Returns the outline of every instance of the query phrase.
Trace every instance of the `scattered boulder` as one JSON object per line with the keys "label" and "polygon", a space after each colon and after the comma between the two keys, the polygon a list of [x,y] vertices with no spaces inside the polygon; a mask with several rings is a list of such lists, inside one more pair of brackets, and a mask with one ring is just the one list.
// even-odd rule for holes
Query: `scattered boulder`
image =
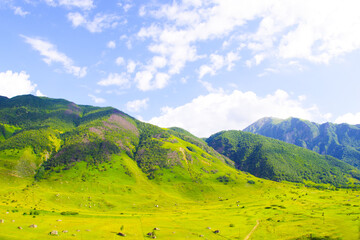
{"label": "scattered boulder", "polygon": [[199,237],[204,237],[204,235],[199,235]]}
{"label": "scattered boulder", "polygon": [[15,220],[11,220],[11,222],[15,222]]}
{"label": "scattered boulder", "polygon": [[68,230],[64,230],[61,232],[65,233],[68,233]]}
{"label": "scattered boulder", "polygon": [[75,231],[80,232],[80,230],[78,229]]}
{"label": "scattered boulder", "polygon": [[153,234],[152,232],[148,232],[147,235],[148,236],[150,237],[154,235]]}
{"label": "scattered boulder", "polygon": [[118,232],[117,235],[120,236],[125,237],[127,235],[121,232]]}
{"label": "scattered boulder", "polygon": [[20,226],[16,227],[21,230],[24,229]]}
{"label": "scattered boulder", "polygon": [[90,232],[91,230],[90,229],[86,229],[85,231]]}
{"label": "scattered boulder", "polygon": [[213,233],[217,234],[221,231],[218,230],[214,230],[216,231],[213,231]]}
{"label": "scattered boulder", "polygon": [[30,228],[37,228],[37,225],[35,224],[33,224],[28,227]]}
{"label": "scattered boulder", "polygon": [[0,223],[4,223],[6,221],[4,219],[0,219]]}
{"label": "scattered boulder", "polygon": [[207,227],[207,229],[211,229],[211,227]]}
{"label": "scattered boulder", "polygon": [[63,220],[59,219],[55,221],[61,222]]}
{"label": "scattered boulder", "polygon": [[55,236],[59,235],[58,234],[58,231],[56,230],[54,230],[50,232],[50,235]]}
{"label": "scattered boulder", "polygon": [[159,206],[160,205],[156,205],[154,206],[158,208]]}
{"label": "scattered boulder", "polygon": [[153,230],[160,230],[160,229],[155,227]]}

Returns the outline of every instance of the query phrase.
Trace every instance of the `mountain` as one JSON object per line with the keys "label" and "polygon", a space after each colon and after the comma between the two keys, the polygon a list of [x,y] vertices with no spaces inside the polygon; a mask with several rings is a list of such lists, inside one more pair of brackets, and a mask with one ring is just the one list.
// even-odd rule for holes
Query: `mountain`
{"label": "mountain", "polygon": [[281,119],[271,118],[263,118],[243,130],[245,131],[254,133],[273,138],[300,146],[324,155],[329,155],[337,158],[358,168],[360,168],[360,125],[338,124],[329,123],[319,124],[296,118]]}
{"label": "mountain", "polygon": [[[213,181],[221,184],[221,177],[231,172],[236,173],[233,161],[217,153],[202,140],[179,128],[165,129],[139,121],[116,109],[109,107],[103,108],[76,104],[62,99],[54,99],[27,95],[10,98],[0,98],[0,105],[0,175],[24,178],[35,178],[36,180],[51,179],[67,174],[71,169],[76,169],[87,176],[86,169],[98,168],[102,164],[108,169],[120,164],[122,172],[131,174],[129,169],[134,168],[133,164],[123,159],[130,159],[147,179],[162,182],[179,182],[188,183]],[[75,175],[71,181],[81,180],[81,176]],[[120,183],[122,174],[118,173],[119,177],[116,181]]]}
{"label": "mountain", "polygon": [[331,156],[324,156],[303,148],[281,141],[255,134],[239,131],[222,131],[211,136],[207,139],[207,143],[217,151],[233,160],[237,168],[250,173],[258,177],[269,179],[277,181],[308,182],[328,184],[332,184],[336,186],[343,186],[355,178],[357,183],[360,178],[359,170]]}

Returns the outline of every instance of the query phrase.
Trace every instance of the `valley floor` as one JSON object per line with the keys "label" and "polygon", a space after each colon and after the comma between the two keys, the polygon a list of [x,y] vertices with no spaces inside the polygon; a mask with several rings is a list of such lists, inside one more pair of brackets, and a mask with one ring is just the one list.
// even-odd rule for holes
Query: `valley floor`
{"label": "valley floor", "polygon": [[[290,239],[350,239],[359,239],[360,213],[360,192],[342,189],[337,191],[329,190],[320,191],[289,183],[282,184],[266,181],[262,187],[256,186],[262,183],[248,184],[244,187],[230,186],[222,186],[232,190],[227,192],[219,192],[219,196],[201,200],[189,200],[178,198],[167,199],[161,193],[157,195],[136,194],[137,201],[131,198],[131,194],[100,196],[105,194],[85,193],[73,196],[59,190],[44,193],[45,186],[40,185],[28,186],[22,189],[9,187],[1,189],[0,217],[3,221],[0,225],[0,239],[150,239],[146,234],[153,233],[159,239]],[[76,215],[61,215],[65,211],[79,213]],[[51,236],[50,231],[58,231],[58,237]],[[119,232],[126,234],[126,238],[119,236]],[[115,202],[110,199],[117,199],[117,205],[110,205]],[[30,228],[33,223],[38,228]]]}

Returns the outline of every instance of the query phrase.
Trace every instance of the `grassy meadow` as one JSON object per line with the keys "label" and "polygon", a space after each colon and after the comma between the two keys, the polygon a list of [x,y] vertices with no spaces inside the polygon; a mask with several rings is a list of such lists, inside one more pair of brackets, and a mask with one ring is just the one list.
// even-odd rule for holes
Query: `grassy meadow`
{"label": "grassy meadow", "polygon": [[[176,168],[163,170],[162,179],[149,180],[132,159],[123,154],[115,157],[110,161],[96,166],[88,166],[83,161],[68,170],[55,172],[50,178],[38,182],[26,177],[21,178],[3,174],[0,183],[0,219],[5,220],[0,225],[0,239],[151,239],[146,235],[153,232],[158,239],[359,239],[360,213],[360,192],[346,189],[319,190],[305,187],[301,184],[289,183],[280,183],[257,178],[224,165],[217,166],[220,177],[225,170],[233,180],[226,182],[208,178],[198,183],[175,178]],[[48,233],[56,229],[59,235],[53,236]],[[120,232],[126,234],[125,238],[116,234]],[[34,223],[38,228],[29,228]],[[219,233],[213,232],[219,229]]]}

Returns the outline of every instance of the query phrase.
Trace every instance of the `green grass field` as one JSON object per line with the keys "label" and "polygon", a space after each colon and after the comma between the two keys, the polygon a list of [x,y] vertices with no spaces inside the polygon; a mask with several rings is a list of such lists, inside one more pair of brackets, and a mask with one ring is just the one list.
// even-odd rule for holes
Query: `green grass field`
{"label": "green grass field", "polygon": [[[334,190],[319,190],[305,187],[300,184],[274,182],[256,178],[248,174],[237,171],[225,165],[218,166],[219,172],[226,171],[233,180],[225,183],[208,178],[199,183],[174,178],[177,168],[163,171],[162,180],[149,180],[132,159],[123,154],[115,157],[109,162],[88,168],[84,162],[80,162],[69,170],[56,172],[48,179],[38,182],[29,179],[3,175],[0,184],[0,219],[5,220],[0,225],[0,239],[149,239],[147,233],[154,232],[159,239],[245,239],[252,232],[248,239],[359,239],[360,215],[360,192],[346,189]],[[52,236],[48,233],[57,229],[59,236]],[[62,215],[63,212],[75,212],[77,215]],[[126,237],[117,236],[118,232],[126,233]],[[29,228],[31,224],[36,224],[38,228]],[[213,233],[217,229],[220,233]]]}

